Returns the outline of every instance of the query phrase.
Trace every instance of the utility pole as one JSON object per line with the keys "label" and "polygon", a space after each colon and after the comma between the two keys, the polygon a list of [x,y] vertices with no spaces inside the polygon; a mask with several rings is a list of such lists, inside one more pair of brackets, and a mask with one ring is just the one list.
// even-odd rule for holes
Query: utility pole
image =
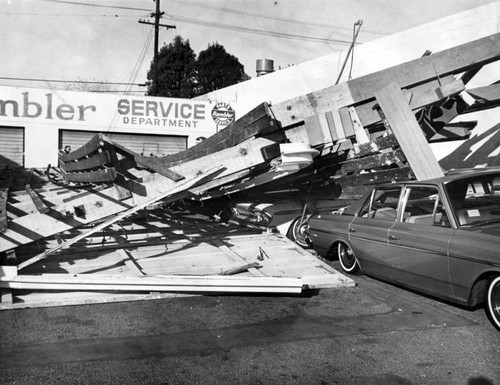
{"label": "utility pole", "polygon": [[137,21],[140,23],[154,25],[155,29],[154,50],[154,57],[153,62],[154,66],[153,77],[152,94],[156,95],[158,91],[158,63],[159,27],[166,27],[167,29],[171,28],[175,29],[177,27],[173,25],[167,25],[159,23],[160,19],[165,13],[160,11],[160,0],[152,0],[156,2],[156,11],[150,14],[150,17],[155,17],[155,22],[153,23],[142,20]]}

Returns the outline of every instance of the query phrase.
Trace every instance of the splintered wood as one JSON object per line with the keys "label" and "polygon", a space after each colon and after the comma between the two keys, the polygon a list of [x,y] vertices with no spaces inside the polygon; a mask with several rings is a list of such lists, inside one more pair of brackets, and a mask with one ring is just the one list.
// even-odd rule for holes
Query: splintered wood
{"label": "splintered wood", "polygon": [[[105,233],[96,233],[86,238],[82,237],[70,247],[30,265],[19,271],[16,266],[6,266],[0,273],[0,287],[5,295],[10,290],[12,294],[0,305],[0,309],[76,304],[160,298],[187,293],[256,293],[297,294],[306,289],[313,289],[355,286],[355,282],[344,276],[309,252],[302,249],[280,234],[255,231],[237,226],[214,222],[205,218],[191,218],[176,214],[167,214],[167,210],[155,210],[148,214],[147,220],[140,216],[126,223],[115,224]],[[21,260],[31,255],[36,245],[28,245],[18,249],[18,256]],[[60,244],[63,240],[45,239],[44,247],[51,248]],[[62,236],[74,239],[76,232]],[[83,228],[79,233],[84,234]]]}

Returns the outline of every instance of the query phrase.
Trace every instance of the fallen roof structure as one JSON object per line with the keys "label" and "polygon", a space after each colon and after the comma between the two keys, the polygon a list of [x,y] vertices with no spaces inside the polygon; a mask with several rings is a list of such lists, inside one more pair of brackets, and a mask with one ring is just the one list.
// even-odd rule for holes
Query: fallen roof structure
{"label": "fallen roof structure", "polygon": [[[475,125],[468,122],[453,126],[451,121],[461,114],[499,106],[500,97],[497,79],[493,79],[490,86],[468,90],[467,85],[483,67],[500,59],[500,33],[495,33],[361,76],[349,81],[310,92],[273,105],[262,101],[245,115],[215,135],[187,150],[160,158],[142,156],[99,134],[83,147],[69,153],[61,153],[57,167],[49,166],[39,178],[48,178],[41,187],[32,186],[30,179],[34,171],[30,172],[22,189],[10,188],[20,181],[13,170],[5,168],[0,196],[0,253],[14,261],[15,268],[4,269],[0,275],[0,287],[7,289],[94,290],[218,292],[299,292],[305,287],[327,287],[332,284],[314,269],[309,274],[305,270],[306,262],[301,261],[302,271],[288,270],[281,264],[282,274],[272,270],[266,279],[236,279],[224,277],[194,279],[185,269],[174,271],[183,278],[144,273],[154,257],[140,258],[134,254],[138,245],[123,241],[113,252],[113,257],[101,267],[107,271],[116,264],[128,267],[135,277],[88,277],[89,270],[62,277],[50,275],[38,277],[18,272],[46,265],[47,258],[57,258],[76,245],[160,202],[164,205],[185,198],[201,201],[264,187],[295,186],[299,188],[310,185],[312,179],[331,183],[334,199],[353,199],[364,193],[371,185],[388,181],[431,178],[443,175],[443,170],[429,147],[431,141],[466,139]],[[221,266],[221,272],[250,274],[258,278],[261,272],[256,264],[270,258],[261,235],[237,262]],[[214,246],[230,254],[235,252],[241,239],[228,237]],[[14,257],[15,251],[40,241],[47,243],[37,253]],[[332,274],[325,263],[314,259],[313,266]],[[296,250],[286,245],[287,261]],[[162,239],[159,244],[168,249],[168,240]],[[60,238],[62,233],[71,234],[65,241]],[[56,245],[48,239],[60,239]],[[272,247],[273,252],[279,252],[280,247]],[[171,253],[162,251],[161,257]],[[152,272],[163,269],[157,266]]]}

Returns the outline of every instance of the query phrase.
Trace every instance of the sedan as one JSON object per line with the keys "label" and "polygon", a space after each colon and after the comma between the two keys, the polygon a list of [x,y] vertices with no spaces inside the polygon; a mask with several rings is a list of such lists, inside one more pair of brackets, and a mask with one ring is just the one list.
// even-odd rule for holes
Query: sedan
{"label": "sedan", "polygon": [[324,258],[337,258],[344,272],[352,274],[360,272],[465,306],[472,307],[485,303],[486,310],[493,324],[500,330],[500,169],[467,170],[452,172],[441,178],[431,180],[395,183],[377,186],[345,210],[337,214],[318,214],[310,218],[306,231],[314,249]]}

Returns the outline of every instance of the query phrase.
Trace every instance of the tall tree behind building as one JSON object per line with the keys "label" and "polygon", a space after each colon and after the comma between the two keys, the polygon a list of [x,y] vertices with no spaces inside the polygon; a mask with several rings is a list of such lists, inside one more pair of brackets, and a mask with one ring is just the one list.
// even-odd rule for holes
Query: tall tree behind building
{"label": "tall tree behind building", "polygon": [[197,59],[190,46],[189,40],[185,40],[180,36],[176,36],[173,42],[161,48],[158,54],[158,85],[156,93],[152,83],[154,72],[154,63],[153,61],[147,75],[149,82],[147,94],[151,96],[160,96],[186,98],[190,98],[244,81],[251,78],[244,71],[244,67],[235,56],[228,53],[223,46],[217,43],[209,45],[207,49],[200,52]]}
{"label": "tall tree behind building", "polygon": [[196,64],[197,83],[196,90],[197,95],[203,94],[239,83],[250,78],[244,71],[244,67],[235,56],[228,53],[222,45],[215,43],[208,46],[206,50],[200,52],[197,59]]}
{"label": "tall tree behind building", "polygon": [[[152,81],[148,87],[147,94],[151,96],[162,96],[169,97],[190,98],[193,96],[196,79],[195,74],[196,55],[190,46],[189,40],[185,40],[180,36],[176,36],[173,42],[162,47],[158,54],[158,83],[157,92],[155,92]],[[154,77],[154,61],[147,74],[147,77],[151,82]]]}

